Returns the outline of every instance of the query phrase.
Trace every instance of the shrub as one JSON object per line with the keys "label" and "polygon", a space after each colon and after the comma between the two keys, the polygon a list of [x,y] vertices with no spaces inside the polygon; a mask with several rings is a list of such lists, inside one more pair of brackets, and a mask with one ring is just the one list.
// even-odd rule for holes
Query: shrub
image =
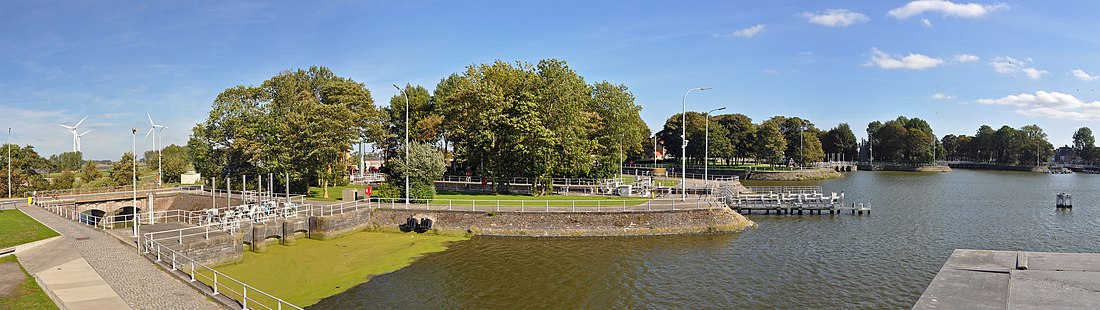
{"label": "shrub", "polygon": [[387,182],[385,182],[372,188],[372,197],[383,198],[399,198],[403,197],[402,193],[402,189],[398,186]]}
{"label": "shrub", "polygon": [[418,183],[411,184],[410,192],[409,196],[412,202],[419,203],[425,203],[429,200],[434,198],[436,194],[436,191],[433,185],[426,184],[417,182]]}

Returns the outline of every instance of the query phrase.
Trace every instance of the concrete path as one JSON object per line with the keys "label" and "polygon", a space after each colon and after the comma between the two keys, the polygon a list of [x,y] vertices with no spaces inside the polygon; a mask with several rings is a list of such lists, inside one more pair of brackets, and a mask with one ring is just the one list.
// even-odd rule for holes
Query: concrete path
{"label": "concrete path", "polygon": [[[19,209],[58,232],[65,237],[25,252],[42,250],[36,259],[26,258],[24,253],[19,254],[20,262],[30,271],[44,272],[46,277],[40,277],[48,288],[63,302],[62,294],[71,294],[71,300],[106,296],[113,293],[126,303],[115,306],[99,306],[90,307],[80,304],[71,309],[217,309],[222,308],[182,282],[154,266],[151,262],[137,254],[136,249],[122,244],[116,239],[102,232],[63,218],[37,207],[22,205]],[[47,244],[55,249],[65,248],[66,244],[75,251],[48,251]],[[95,283],[94,273],[110,287],[104,287]]]}
{"label": "concrete path", "polygon": [[59,238],[19,253],[17,257],[26,270],[37,278],[38,282],[63,309],[132,309],[86,261],[67,238]]}

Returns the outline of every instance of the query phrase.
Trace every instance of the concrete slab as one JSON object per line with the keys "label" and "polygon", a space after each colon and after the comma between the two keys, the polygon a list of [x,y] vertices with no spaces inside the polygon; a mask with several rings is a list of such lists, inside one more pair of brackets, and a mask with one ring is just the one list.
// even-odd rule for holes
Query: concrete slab
{"label": "concrete slab", "polygon": [[29,274],[35,274],[81,257],[81,254],[73,247],[68,238],[59,238],[19,253],[18,257],[20,262]]}
{"label": "concrete slab", "polygon": [[[914,306],[914,309],[1046,309],[1054,308],[1065,309],[1100,309],[1100,254],[1086,253],[1059,253],[971,250],[955,250]],[[1016,259],[1018,255],[1027,255],[1027,270],[1016,270]]]}
{"label": "concrete slab", "polygon": [[1029,271],[1012,271],[1009,286],[1009,294],[1008,307],[1016,309],[1037,309],[1046,308],[1073,309],[1097,309],[1100,305],[1100,273],[1089,272]]}
{"label": "concrete slab", "polygon": [[954,269],[945,266],[937,275],[915,305],[913,309],[1004,309],[1008,297],[1009,273],[986,272]]}

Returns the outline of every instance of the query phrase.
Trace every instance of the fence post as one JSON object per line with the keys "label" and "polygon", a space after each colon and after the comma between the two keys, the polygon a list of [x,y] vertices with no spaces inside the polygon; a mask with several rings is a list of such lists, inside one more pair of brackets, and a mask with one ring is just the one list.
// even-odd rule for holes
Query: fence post
{"label": "fence post", "polygon": [[178,243],[181,244],[182,244],[182,229],[177,232],[179,232]]}
{"label": "fence post", "polygon": [[521,200],[521,213],[525,211],[524,210],[525,205],[524,201]]}
{"label": "fence post", "polygon": [[190,267],[191,271],[190,276],[190,282],[194,282],[195,281],[194,270],[194,263],[193,259],[190,263]]}
{"label": "fence post", "polygon": [[575,212],[575,200],[571,201],[572,208],[572,212]]}
{"label": "fence post", "polygon": [[172,259],[172,270],[177,270],[176,263],[176,252],[173,252]]}
{"label": "fence post", "polygon": [[246,285],[242,285],[243,296],[242,299],[242,309],[248,309],[247,304],[248,299],[247,296],[247,292],[248,286]]}
{"label": "fence post", "polygon": [[549,212],[549,200],[546,200],[546,212]]}
{"label": "fence post", "polygon": [[219,294],[218,289],[218,282],[217,271],[214,271],[213,274],[213,295],[217,295]]}

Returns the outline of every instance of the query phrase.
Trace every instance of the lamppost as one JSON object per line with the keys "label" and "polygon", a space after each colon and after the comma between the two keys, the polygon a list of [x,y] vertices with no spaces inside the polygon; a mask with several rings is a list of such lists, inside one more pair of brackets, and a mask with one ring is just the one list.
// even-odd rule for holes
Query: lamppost
{"label": "lamppost", "polygon": [[12,160],[10,151],[11,149],[11,129],[9,126],[8,130],[7,145],[7,155],[8,159],[7,164],[7,197],[10,198],[12,197],[11,192],[12,185],[11,178],[11,164]]}
{"label": "lamppost", "polygon": [[682,121],[681,125],[682,129],[682,133],[681,137],[682,141],[682,151],[681,153],[682,165],[681,178],[682,176],[681,185],[682,201],[686,201],[686,149],[688,141],[686,137],[686,99],[690,92],[698,90],[700,91],[712,89],[709,87],[703,87],[699,88],[693,88],[688,90],[683,97],[682,108],[683,108],[682,115]]}
{"label": "lamppost", "polygon": [[657,137],[655,134],[653,137],[654,144],[653,145],[653,153],[654,169],[658,168],[657,167],[657,154],[656,156]]}
{"label": "lamppost", "polygon": [[704,165],[704,180],[706,185],[709,185],[709,117],[712,112],[723,110],[727,107],[719,107],[721,108],[714,109],[704,114],[705,118],[705,142]]}
{"label": "lamppost", "polygon": [[[132,188],[133,192],[132,209],[133,237],[138,237],[138,227],[139,223],[138,216],[136,200],[136,155],[132,155],[132,165],[133,163],[132,172]],[[136,154],[136,138],[137,128],[132,128],[132,154]]]}
{"label": "lamppost", "polygon": [[405,164],[404,162],[405,169],[404,173],[405,177],[405,203],[407,208],[409,202],[409,178],[408,174],[410,169],[409,165],[410,161],[409,154],[409,133],[408,129],[409,115],[409,101],[407,93],[402,89],[395,84],[392,84],[392,86],[404,95],[406,103],[405,108],[405,139],[404,143],[405,153]]}
{"label": "lamppost", "polygon": [[800,135],[800,156],[799,167],[801,171],[804,162],[803,141],[803,136],[804,131],[803,124],[799,123]]}

